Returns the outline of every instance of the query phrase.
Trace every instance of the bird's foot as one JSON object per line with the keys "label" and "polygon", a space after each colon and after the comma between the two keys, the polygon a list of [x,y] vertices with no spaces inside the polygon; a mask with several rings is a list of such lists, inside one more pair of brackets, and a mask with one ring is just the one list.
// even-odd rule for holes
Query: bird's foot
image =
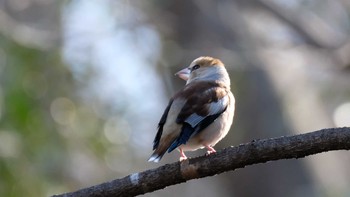
{"label": "bird's foot", "polygon": [[213,153],[216,153],[216,150],[210,146],[204,146],[206,147],[208,151],[207,150],[207,155],[209,155]]}
{"label": "bird's foot", "polygon": [[182,156],[179,158],[180,162],[181,162],[188,159],[186,156]]}
{"label": "bird's foot", "polygon": [[185,155],[183,150],[180,148],[180,153],[181,155],[179,159],[180,161],[181,162],[188,159],[186,155]]}

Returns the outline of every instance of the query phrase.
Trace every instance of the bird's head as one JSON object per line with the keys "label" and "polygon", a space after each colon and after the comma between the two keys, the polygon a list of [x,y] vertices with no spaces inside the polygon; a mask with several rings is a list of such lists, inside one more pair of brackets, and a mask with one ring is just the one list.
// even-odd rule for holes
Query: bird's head
{"label": "bird's head", "polygon": [[224,78],[229,80],[228,75],[223,63],[218,59],[211,57],[205,56],[203,56],[196,59],[186,68],[181,70],[175,74],[177,76],[186,81],[187,81],[187,84],[193,81],[202,80],[220,80]]}

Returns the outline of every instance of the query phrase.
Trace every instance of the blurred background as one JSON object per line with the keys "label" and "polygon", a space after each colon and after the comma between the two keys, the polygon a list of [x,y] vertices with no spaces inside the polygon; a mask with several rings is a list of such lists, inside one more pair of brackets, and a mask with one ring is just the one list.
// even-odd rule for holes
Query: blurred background
{"label": "blurred background", "polygon": [[[47,196],[72,191],[179,160],[177,151],[166,155],[159,164],[148,163],[158,122],[172,94],[184,86],[184,82],[172,75],[177,71],[185,67],[198,56],[207,55],[220,58],[226,65],[231,77],[232,89],[236,98],[236,113],[233,126],[228,136],[216,146],[217,150],[226,147],[259,139],[303,133],[329,127],[350,126],[350,0],[252,0],[242,1],[222,0],[218,1],[198,0],[191,1],[91,0],[60,1],[46,0],[0,0],[0,197]],[[191,181],[143,196],[244,196],[248,197],[339,196],[350,196],[350,154],[346,150],[320,154],[297,160],[287,160],[255,165],[217,176]],[[205,151],[198,151],[188,156],[204,155]]]}

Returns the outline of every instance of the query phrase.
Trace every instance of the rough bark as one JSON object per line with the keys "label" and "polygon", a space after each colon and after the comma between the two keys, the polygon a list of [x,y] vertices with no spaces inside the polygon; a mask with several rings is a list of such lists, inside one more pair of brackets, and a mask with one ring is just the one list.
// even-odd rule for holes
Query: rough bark
{"label": "rough bark", "polygon": [[134,196],[162,189],[168,186],[178,184],[190,180],[214,175],[244,167],[249,165],[284,159],[298,158],[302,158],[306,156],[328,151],[337,150],[350,150],[350,127],[343,128],[331,128],[293,136],[258,140],[254,140],[251,142],[234,147],[230,147],[208,156],[203,156],[186,160],[182,162],[176,162],[171,164],[167,164],[160,167],[129,175],[123,178],[104,183],[69,193],[54,196],[58,197],[97,196],[101,197],[114,196]]}

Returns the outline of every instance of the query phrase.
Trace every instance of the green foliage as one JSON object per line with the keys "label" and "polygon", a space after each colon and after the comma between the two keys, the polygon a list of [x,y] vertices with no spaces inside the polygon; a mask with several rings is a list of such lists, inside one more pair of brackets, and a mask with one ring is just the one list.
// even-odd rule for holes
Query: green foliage
{"label": "green foliage", "polygon": [[41,196],[47,192],[49,183],[59,180],[64,165],[62,165],[62,151],[64,151],[64,144],[62,140],[62,136],[57,133],[56,124],[52,119],[50,113],[50,105],[52,100],[58,96],[70,97],[72,90],[72,81],[69,71],[60,61],[59,53],[56,51],[43,51],[22,46],[1,37],[2,49],[4,52],[6,59],[0,74],[1,80],[1,87],[3,99],[2,114],[0,121],[0,141],[5,149],[0,154],[0,173],[2,177],[0,184],[0,196]]}

